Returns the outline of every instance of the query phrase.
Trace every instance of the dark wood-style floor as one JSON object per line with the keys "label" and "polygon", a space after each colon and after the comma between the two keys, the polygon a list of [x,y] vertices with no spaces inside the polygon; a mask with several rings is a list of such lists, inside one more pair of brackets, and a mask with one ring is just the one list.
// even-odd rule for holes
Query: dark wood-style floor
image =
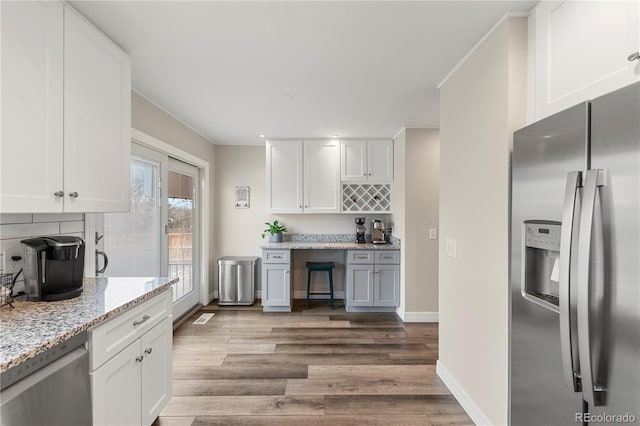
{"label": "dark wood-style floor", "polygon": [[[160,426],[191,425],[472,425],[472,422],[435,373],[438,345],[437,324],[405,324],[394,314],[348,314],[341,305],[332,310],[324,303],[316,303],[304,310],[304,301],[296,301],[292,313],[263,313],[259,301],[253,307],[219,307],[215,303],[205,307],[174,332],[173,374],[173,397],[155,424]],[[207,324],[199,325],[192,323],[204,312],[216,313]]]}

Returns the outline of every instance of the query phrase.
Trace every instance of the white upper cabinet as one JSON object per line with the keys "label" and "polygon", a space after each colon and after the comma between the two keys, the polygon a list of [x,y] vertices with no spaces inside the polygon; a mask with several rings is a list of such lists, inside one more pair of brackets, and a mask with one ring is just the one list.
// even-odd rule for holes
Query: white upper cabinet
{"label": "white upper cabinet", "polygon": [[267,196],[268,209],[270,213],[340,213],[339,182],[339,142],[335,140],[312,140],[310,141],[266,141]]}
{"label": "white upper cabinet", "polygon": [[542,1],[529,16],[529,46],[530,88],[529,121],[535,121],[571,106],[640,80],[640,60],[629,57],[640,50],[640,2],[634,1],[621,2],[605,1]]}
{"label": "white upper cabinet", "polygon": [[0,155],[0,211],[5,212],[63,212],[63,197],[53,194],[63,190],[63,11],[63,4],[55,2],[1,2],[1,17],[2,93]]}
{"label": "white upper cabinet", "polygon": [[303,141],[266,141],[266,163],[267,183],[266,181],[268,211],[272,213],[302,213],[303,209]]}
{"label": "white upper cabinet", "polygon": [[[64,132],[65,136],[64,159],[65,212],[101,212],[128,211],[130,207],[130,177],[131,101],[130,62],[128,55],[110,40],[70,9],[65,8],[65,23]],[[78,193],[75,197],[70,193]]]}
{"label": "white upper cabinet", "polygon": [[58,2],[2,2],[2,115],[0,212],[91,212],[128,211],[130,199],[129,155],[130,151],[130,64],[128,55],[71,9]]}
{"label": "white upper cabinet", "polygon": [[348,140],[341,142],[341,158],[340,162],[341,166],[340,177],[343,182],[393,182],[393,140]]}
{"label": "white upper cabinet", "polygon": [[340,172],[339,168],[340,160],[340,146],[338,140],[320,140],[310,141],[304,140],[304,213],[340,213],[340,198],[339,194],[340,180]]}

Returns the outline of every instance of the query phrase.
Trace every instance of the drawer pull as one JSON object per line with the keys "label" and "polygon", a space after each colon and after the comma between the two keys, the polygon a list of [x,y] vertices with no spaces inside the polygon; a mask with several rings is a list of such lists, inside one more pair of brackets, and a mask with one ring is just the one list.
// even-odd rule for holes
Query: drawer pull
{"label": "drawer pull", "polygon": [[283,257],[279,255],[277,256],[273,255],[275,256],[271,256],[275,259],[280,259]]}
{"label": "drawer pull", "polygon": [[137,356],[135,359],[136,362],[142,362],[144,358],[144,356],[140,355],[142,356]]}
{"label": "drawer pull", "polygon": [[367,259],[367,256],[364,256],[360,255],[362,256],[357,256],[358,259]]}
{"label": "drawer pull", "polygon": [[135,321],[133,322],[133,326],[136,326],[141,324],[145,322],[151,318],[149,315],[144,315],[140,321]]}
{"label": "drawer pull", "polygon": [[144,353],[148,355],[152,353],[152,349],[151,347],[146,349],[145,348]]}
{"label": "drawer pull", "polygon": [[383,256],[384,259],[393,259],[393,256]]}

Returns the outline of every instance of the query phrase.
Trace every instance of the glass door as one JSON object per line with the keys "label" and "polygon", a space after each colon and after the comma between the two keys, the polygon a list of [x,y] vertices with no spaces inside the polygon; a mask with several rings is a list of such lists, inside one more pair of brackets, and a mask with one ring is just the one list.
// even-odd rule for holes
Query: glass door
{"label": "glass door", "polygon": [[168,245],[168,257],[167,262],[168,276],[176,276],[180,278],[179,282],[173,286],[174,312],[174,317],[179,318],[199,302],[198,271],[196,261],[198,257],[197,252],[198,200],[196,199],[198,179],[198,168],[174,159],[170,157],[167,177],[168,187],[166,204],[168,214],[166,230]]}
{"label": "glass door", "polygon": [[131,210],[127,213],[105,213],[103,231],[96,232],[96,245],[104,237],[104,250],[96,250],[96,270],[107,276],[146,276],[150,277],[166,275],[163,269],[166,253],[162,230],[162,224],[166,222],[164,218],[165,213],[162,208],[161,186],[163,165],[166,161],[166,157],[154,151],[136,144],[132,144],[131,169]]}
{"label": "glass door", "polygon": [[198,178],[199,172],[198,168],[146,147],[133,143],[131,161],[131,210],[127,213],[107,213],[95,216],[96,236],[96,273],[109,277],[179,277],[179,282],[173,285],[173,318],[179,318],[199,303],[200,299],[198,221]]}

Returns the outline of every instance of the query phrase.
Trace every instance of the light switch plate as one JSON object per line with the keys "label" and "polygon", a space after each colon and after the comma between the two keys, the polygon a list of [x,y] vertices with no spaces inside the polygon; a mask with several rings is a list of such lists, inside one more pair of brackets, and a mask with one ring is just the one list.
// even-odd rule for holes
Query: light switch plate
{"label": "light switch plate", "polygon": [[437,229],[433,228],[430,228],[429,231],[429,239],[432,240],[436,240],[437,238]]}
{"label": "light switch plate", "polygon": [[454,239],[447,238],[446,241],[446,254],[452,258],[456,258],[457,254],[456,244],[456,240]]}

